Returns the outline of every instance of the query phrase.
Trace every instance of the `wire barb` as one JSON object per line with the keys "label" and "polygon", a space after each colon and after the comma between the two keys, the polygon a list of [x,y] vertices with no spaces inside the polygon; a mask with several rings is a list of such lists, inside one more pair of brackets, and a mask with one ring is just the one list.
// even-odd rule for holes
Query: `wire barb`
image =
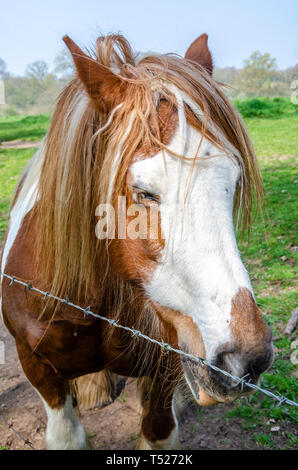
{"label": "wire barb", "polygon": [[161,343],[160,344],[160,345],[164,353],[166,354],[171,350],[171,346],[168,344],[164,342],[163,342]]}
{"label": "wire barb", "polygon": [[84,318],[85,318],[90,314],[91,310],[90,311],[90,306],[88,306],[88,307],[84,309]]}
{"label": "wire barb", "polygon": [[280,408],[283,404],[287,402],[287,398],[283,396],[281,396],[280,399],[279,403],[277,404],[277,408]]}
{"label": "wire barb", "polygon": [[[243,391],[245,385],[247,381],[246,381],[244,380],[245,378],[250,376],[249,372],[248,374],[244,375],[239,381],[239,386],[241,383],[241,391]],[[251,382],[251,377],[248,381],[249,382]]]}
{"label": "wire barb", "polygon": [[134,337],[138,339],[140,338],[140,333],[137,329],[136,331],[133,327],[132,331],[133,329],[132,333],[132,337]]}

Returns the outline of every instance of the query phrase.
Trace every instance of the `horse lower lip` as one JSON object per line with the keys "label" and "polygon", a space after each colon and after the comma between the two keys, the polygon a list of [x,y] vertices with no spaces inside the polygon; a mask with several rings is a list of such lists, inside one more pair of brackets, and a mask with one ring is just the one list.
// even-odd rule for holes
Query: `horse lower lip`
{"label": "horse lower lip", "polygon": [[214,405],[218,403],[218,400],[212,397],[212,396],[205,392],[205,390],[201,388],[199,388],[199,395],[197,400],[199,405],[204,406],[209,406]]}
{"label": "horse lower lip", "polygon": [[[191,390],[197,402],[203,406],[207,406],[210,404],[221,402],[231,401],[250,392],[250,390],[244,384],[243,388],[238,382],[229,379],[213,371],[209,370],[208,378],[203,379],[203,377],[196,374],[193,367],[184,367],[186,379]],[[203,384],[204,388],[201,388]]]}
{"label": "horse lower lip", "polygon": [[218,403],[218,399],[217,401],[208,391],[203,388],[201,384],[202,380],[201,380],[195,375],[191,369],[187,368],[185,368],[185,376],[189,386],[195,399],[199,405],[204,406],[209,406]]}

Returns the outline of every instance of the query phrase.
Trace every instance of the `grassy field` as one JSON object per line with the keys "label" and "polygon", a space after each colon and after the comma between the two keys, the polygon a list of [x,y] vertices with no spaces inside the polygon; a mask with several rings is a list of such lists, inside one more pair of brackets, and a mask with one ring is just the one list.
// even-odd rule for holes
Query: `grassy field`
{"label": "grassy field", "polygon": [[42,115],[38,116],[18,116],[7,118],[0,118],[0,141],[10,141],[18,139],[25,141],[37,141],[41,139],[44,135],[48,127],[50,119],[50,115]]}
{"label": "grassy field", "polygon": [[245,119],[246,124],[250,135],[254,143],[256,153],[261,159],[261,165],[263,156],[272,156],[270,157],[289,155],[298,155],[298,114],[295,115],[283,116],[279,118],[261,119],[255,118],[249,118]]}
{"label": "grassy field", "polygon": [[[273,366],[263,377],[262,385],[276,393],[285,395],[291,399],[297,400],[297,370],[291,359],[294,352],[293,345],[294,337],[286,337],[283,332],[293,309],[297,307],[297,248],[298,244],[295,231],[295,222],[298,211],[298,176],[296,171],[298,151],[298,114],[265,119],[249,118],[245,119],[250,134],[253,140],[260,164],[266,192],[266,207],[268,215],[263,223],[261,216],[257,218],[252,229],[249,244],[246,239],[239,242],[241,254],[251,276],[258,304],[273,330],[276,357]],[[275,402],[264,396],[257,394],[236,402],[232,410],[226,416],[227,421],[237,418],[242,420],[243,429],[256,429],[255,439],[260,448],[275,449],[278,432],[271,432],[272,423],[276,426],[297,422],[298,414],[293,407],[283,406],[278,408]],[[34,149],[16,150],[18,149],[0,150],[0,245],[3,238],[12,194],[19,175],[25,164],[34,153]],[[28,140],[39,140],[46,130],[49,120],[48,116],[20,117],[0,120],[0,141],[17,139]],[[294,448],[298,443],[293,433],[288,432],[288,445],[284,448]]]}

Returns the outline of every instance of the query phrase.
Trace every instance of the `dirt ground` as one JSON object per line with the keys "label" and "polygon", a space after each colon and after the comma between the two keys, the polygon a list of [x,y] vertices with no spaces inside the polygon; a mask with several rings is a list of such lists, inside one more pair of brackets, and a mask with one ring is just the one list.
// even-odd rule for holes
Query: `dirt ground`
{"label": "dirt ground", "polygon": [[[20,365],[16,351],[14,341],[1,322],[0,331],[0,339],[5,345],[5,361],[0,367],[0,449],[23,450],[31,448],[14,431],[30,442],[35,449],[45,449],[45,437],[46,415],[40,399],[27,380]],[[232,418],[227,422],[226,413],[236,405],[218,405],[214,407],[202,409],[189,404],[180,420],[180,439],[182,449],[196,450],[251,449],[259,449],[254,436],[259,433],[271,433],[274,437],[275,449],[286,447],[289,443],[285,431],[294,433],[294,425],[285,424],[286,430],[272,422],[264,422],[264,425],[253,429],[244,429],[242,420],[238,418]],[[131,450],[135,448],[140,427],[140,408],[137,400],[135,383],[132,379],[128,379],[125,387],[121,394],[114,403],[101,410],[97,409],[88,410],[81,412],[80,419],[86,430],[93,449],[98,450]],[[278,433],[271,430],[279,427]]]}

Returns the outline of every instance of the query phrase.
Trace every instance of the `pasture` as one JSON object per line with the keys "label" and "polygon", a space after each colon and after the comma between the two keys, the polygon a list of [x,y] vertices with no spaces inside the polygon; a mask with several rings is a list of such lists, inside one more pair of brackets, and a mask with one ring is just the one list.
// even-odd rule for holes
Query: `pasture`
{"label": "pasture", "polygon": [[[252,228],[249,240],[245,237],[238,242],[242,257],[251,277],[258,305],[273,331],[275,351],[275,360],[271,368],[262,377],[262,386],[297,402],[297,372],[294,348],[295,332],[290,336],[284,335],[284,330],[293,310],[297,307],[297,243],[295,224],[297,219],[298,183],[297,167],[298,145],[298,112],[285,112],[276,117],[260,118],[255,116],[244,118],[258,155],[266,192],[264,218],[258,215]],[[190,449],[293,449],[298,445],[295,430],[298,414],[294,407],[284,406],[278,408],[276,402],[260,394],[241,399],[230,405],[219,405],[213,408],[198,408],[190,403],[180,428],[182,448]],[[45,415],[41,403],[27,383],[18,363],[12,341],[1,325],[0,338],[6,345],[6,363],[0,366],[0,413],[37,448],[42,448],[44,441]],[[93,447],[100,449],[133,449],[138,435],[132,431],[137,428],[139,417],[135,402],[136,398],[133,381],[129,380],[127,386],[114,404],[101,411],[95,410],[83,411],[81,420],[88,432]],[[19,148],[15,142],[13,148],[0,148],[0,246],[3,241],[10,204],[15,185],[22,170],[34,152],[33,148]],[[39,141],[46,131],[50,116],[0,118],[0,141]],[[0,421],[0,449],[25,449],[24,443],[6,426]],[[104,413],[109,425],[102,426],[98,413]]]}

